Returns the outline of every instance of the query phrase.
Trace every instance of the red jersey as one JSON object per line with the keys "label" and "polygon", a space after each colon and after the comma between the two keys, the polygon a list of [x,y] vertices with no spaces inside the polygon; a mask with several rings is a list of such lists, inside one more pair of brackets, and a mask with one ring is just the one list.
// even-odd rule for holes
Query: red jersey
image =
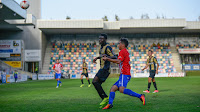
{"label": "red jersey", "polygon": [[126,48],[124,49],[122,49],[119,53],[118,59],[122,60],[121,61],[120,65],[119,63],[120,74],[127,75],[131,75],[130,72],[130,68],[131,70],[130,63],[129,65],[130,59],[129,54]]}
{"label": "red jersey", "polygon": [[63,65],[59,63],[55,63],[57,64],[54,64],[53,69],[57,70],[56,74],[57,73],[61,73],[61,69],[63,66]]}

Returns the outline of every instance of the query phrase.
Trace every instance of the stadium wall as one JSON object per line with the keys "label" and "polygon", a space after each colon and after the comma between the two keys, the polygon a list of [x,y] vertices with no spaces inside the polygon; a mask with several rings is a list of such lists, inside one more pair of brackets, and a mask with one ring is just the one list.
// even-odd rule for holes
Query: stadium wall
{"label": "stadium wall", "polygon": [[[37,25],[35,26],[27,26],[26,24],[23,26],[19,26],[15,25],[22,31],[18,30],[3,30],[1,31],[0,29],[0,40],[23,40],[24,44],[24,51],[27,50],[40,50],[42,49],[42,45],[41,32],[37,27]],[[32,0],[30,1],[29,1],[31,5],[30,6],[26,11],[25,10],[21,11],[22,9],[18,7],[15,6],[15,9],[12,11],[18,12],[27,12],[27,14],[32,14],[37,18],[34,19],[40,19],[41,17],[41,0]],[[42,61],[39,62],[40,68],[38,69],[41,69]],[[25,15],[27,15],[26,14],[22,13]],[[25,17],[24,17],[24,18],[28,19]],[[9,28],[9,23],[8,26]],[[45,46],[45,41],[44,44]],[[7,3],[6,1],[5,3]],[[19,5],[18,3],[17,5]],[[22,59],[21,61],[23,61]],[[24,64],[25,66],[25,63]]]}
{"label": "stadium wall", "polygon": [[46,37],[45,33],[41,32],[41,48],[42,46],[41,51],[41,55],[42,59],[40,63],[40,66],[39,71],[43,70],[42,69],[43,63],[44,63],[45,53],[47,46],[48,40],[47,39],[47,35]]}

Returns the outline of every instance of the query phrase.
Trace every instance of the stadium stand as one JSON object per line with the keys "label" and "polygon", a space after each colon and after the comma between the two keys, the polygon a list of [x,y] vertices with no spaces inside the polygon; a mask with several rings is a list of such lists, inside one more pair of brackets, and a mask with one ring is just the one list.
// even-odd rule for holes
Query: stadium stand
{"label": "stadium stand", "polygon": [[189,48],[200,48],[200,45],[198,44],[177,44],[176,47],[177,49],[186,48],[186,49]]}
{"label": "stadium stand", "polygon": [[[89,66],[88,72],[91,73],[95,74],[96,72],[96,64],[93,64],[92,61],[97,55],[99,46],[94,43],[71,43],[73,42],[68,43],[67,41],[63,43],[58,41],[58,42],[52,44],[51,56],[48,74],[52,74],[53,72],[53,66],[55,63],[56,59],[60,59],[61,65],[62,63],[64,67],[63,72],[65,74],[79,74],[83,71],[81,70],[82,58],[84,57],[86,58],[86,62],[88,62],[88,68]],[[137,45],[131,44],[128,46],[128,50],[130,54],[131,67],[132,67],[131,71],[132,75],[134,73],[142,73],[142,69],[145,65],[148,57],[147,53],[149,49],[153,49],[154,51],[154,55],[157,59],[160,65],[159,69],[159,73],[167,73],[176,72],[172,58],[171,50],[169,46],[164,45],[160,45],[158,42],[158,44],[146,45]],[[119,51],[117,47],[117,43],[109,43],[112,48],[115,54],[118,54]],[[118,68],[117,64],[113,64],[112,63],[111,68],[116,69],[114,73],[118,73]],[[145,73],[149,72],[148,70],[143,72]]]}
{"label": "stadium stand", "polygon": [[69,43],[65,42],[63,43],[57,42],[53,44],[51,45],[53,45],[51,53],[51,57],[50,62],[49,69],[48,73],[51,74],[53,73],[53,66],[55,63],[56,59],[60,59],[60,63],[64,65],[63,72],[65,74],[81,74],[82,70],[81,68],[82,62],[82,58],[85,57],[88,64],[88,72],[91,73],[96,73],[96,65],[92,63],[92,60],[96,57],[97,51],[97,45],[94,43]]}
{"label": "stadium stand", "polygon": [[200,43],[199,45],[198,38],[200,37],[191,37],[193,38],[189,37],[180,37],[182,38],[179,37],[177,38],[175,38],[176,46],[177,49],[182,48],[200,48]]}
{"label": "stadium stand", "polygon": [[[142,69],[146,64],[146,63],[148,56],[147,54],[149,49],[153,49],[154,53],[154,56],[157,58],[158,62],[160,65],[159,69],[159,73],[167,73],[176,72],[176,70],[174,66],[174,63],[172,59],[172,56],[170,47],[161,46],[159,47],[157,46],[153,47],[153,45],[135,45],[131,44],[128,46],[128,50],[130,54],[131,68],[132,68],[131,71],[132,75],[134,73],[142,73]],[[114,50],[118,49],[116,43],[111,43],[113,44],[110,44],[113,49]],[[143,72],[145,73],[149,72],[148,70],[146,71]]]}

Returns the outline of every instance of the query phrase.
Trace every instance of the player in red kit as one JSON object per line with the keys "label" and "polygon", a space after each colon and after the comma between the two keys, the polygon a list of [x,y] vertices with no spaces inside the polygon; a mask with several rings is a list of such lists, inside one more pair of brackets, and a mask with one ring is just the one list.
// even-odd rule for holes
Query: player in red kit
{"label": "player in red kit", "polygon": [[128,45],[128,40],[125,38],[121,38],[119,43],[119,47],[118,45],[120,51],[118,57],[118,59],[112,59],[105,56],[104,55],[103,60],[105,60],[115,63],[119,64],[120,72],[120,76],[118,81],[112,86],[110,91],[109,102],[103,109],[109,109],[113,107],[113,101],[115,97],[115,93],[116,91],[120,91],[120,93],[123,93],[131,96],[136,97],[140,99],[142,102],[144,106],[145,104],[145,96],[143,94],[139,94],[135,92],[134,92],[131,90],[126,88],[128,83],[129,82],[131,78],[130,69],[131,69],[130,64],[129,65],[130,59],[129,54],[126,48]]}
{"label": "player in red kit", "polygon": [[59,62],[58,58],[56,61],[56,64],[54,64],[53,69],[55,72],[55,79],[57,80],[57,84],[56,88],[60,87],[59,86],[59,83],[61,87],[62,83],[61,81],[60,81],[62,69],[63,69],[63,65],[60,63]]}

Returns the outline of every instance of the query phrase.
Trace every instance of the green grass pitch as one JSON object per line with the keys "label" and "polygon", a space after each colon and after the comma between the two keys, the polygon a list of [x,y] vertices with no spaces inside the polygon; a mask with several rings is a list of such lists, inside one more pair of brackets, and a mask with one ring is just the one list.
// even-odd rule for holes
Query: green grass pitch
{"label": "green grass pitch", "polygon": [[[88,84],[86,80],[84,80],[85,86],[82,88],[80,88],[81,80],[73,80],[65,79],[61,80],[64,84],[56,90],[56,80],[36,81],[31,81],[19,83],[7,84],[0,85],[0,112],[55,112],[99,112],[103,111],[118,112],[190,112],[200,112],[200,76],[190,76],[182,78],[156,78],[158,88],[160,92],[155,94],[151,93],[154,91],[153,83],[151,86],[150,93],[146,95],[146,104],[147,105],[143,106],[141,101],[137,98],[122,94],[117,91],[113,105],[115,106],[109,110],[102,110],[98,108],[101,101],[94,87],[92,85],[89,89],[87,86]],[[147,88],[147,78],[132,78],[128,85],[127,89],[128,88],[138,93],[140,93]],[[108,78],[103,85],[103,87],[108,95],[111,87],[119,78]]]}

